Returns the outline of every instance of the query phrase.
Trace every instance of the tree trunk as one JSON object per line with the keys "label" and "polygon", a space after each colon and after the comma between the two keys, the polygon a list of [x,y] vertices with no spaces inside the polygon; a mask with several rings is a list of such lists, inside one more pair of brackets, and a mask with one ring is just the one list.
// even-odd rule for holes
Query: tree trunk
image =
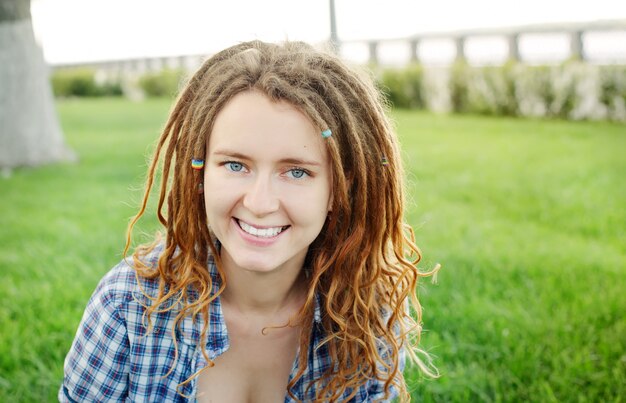
{"label": "tree trunk", "polygon": [[5,173],[18,166],[35,166],[65,160],[75,160],[74,154],[65,145],[55,108],[54,101],[48,75],[48,68],[44,60],[42,51],[35,40],[30,11],[30,0],[1,0],[0,5],[0,169]]}

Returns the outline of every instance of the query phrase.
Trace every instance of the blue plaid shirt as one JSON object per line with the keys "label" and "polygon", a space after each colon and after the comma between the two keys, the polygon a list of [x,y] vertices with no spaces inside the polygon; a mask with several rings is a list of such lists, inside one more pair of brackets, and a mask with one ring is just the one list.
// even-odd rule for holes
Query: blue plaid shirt
{"label": "blue plaid shirt", "polygon": [[[178,345],[178,358],[175,363],[175,347],[171,332],[177,309],[154,314],[152,318],[154,329],[148,334],[142,319],[144,305],[150,302],[138,287],[134,270],[123,260],[102,279],[88,303],[74,341],[65,360],[63,383],[57,396],[61,402],[86,401],[179,402],[196,401],[197,378],[177,389],[178,385],[207,364],[202,355],[199,340],[203,323],[201,319],[194,323],[189,316],[185,318],[176,333]],[[314,400],[317,389],[314,385],[307,390],[308,383],[317,379],[332,365],[326,347],[315,348],[325,336],[322,330],[320,302],[316,300],[312,341],[309,349],[307,370],[291,390],[298,399],[304,402]],[[204,344],[209,358],[214,359],[229,349],[229,339],[219,297],[210,307],[210,321],[207,339]],[[352,402],[367,402],[383,399],[383,382],[371,380],[360,388]],[[158,280],[144,280],[140,282],[147,295],[156,296],[158,289]],[[211,258],[208,265],[213,280],[214,292],[218,289],[220,280],[214,263]],[[146,264],[155,264],[164,247],[160,246],[147,256]],[[290,379],[296,374],[299,363],[297,356],[291,372]],[[295,402],[287,393],[284,402]],[[390,401],[398,392],[393,389]],[[340,401],[346,401],[349,390]],[[165,376],[173,365],[172,373]],[[404,356],[400,361],[404,366]]]}

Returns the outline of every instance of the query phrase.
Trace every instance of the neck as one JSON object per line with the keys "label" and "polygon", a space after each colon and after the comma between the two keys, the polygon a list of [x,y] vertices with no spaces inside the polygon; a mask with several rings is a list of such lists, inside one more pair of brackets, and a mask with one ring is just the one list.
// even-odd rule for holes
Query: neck
{"label": "neck", "polygon": [[302,267],[304,261],[269,272],[260,272],[247,270],[237,266],[232,258],[225,249],[221,250],[221,256],[226,278],[226,287],[221,295],[222,302],[242,313],[265,317],[290,316],[302,306],[306,292],[306,281]]}

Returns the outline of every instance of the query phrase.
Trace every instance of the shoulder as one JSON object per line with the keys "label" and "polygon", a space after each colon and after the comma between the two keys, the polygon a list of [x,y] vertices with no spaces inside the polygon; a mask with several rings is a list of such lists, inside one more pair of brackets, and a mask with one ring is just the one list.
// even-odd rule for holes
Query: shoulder
{"label": "shoulder", "polygon": [[[154,295],[158,292],[159,282],[158,278],[150,279],[138,276],[135,270],[133,256],[127,256],[108,272],[104,276],[99,283],[92,297],[92,300],[97,299],[100,304],[114,309],[119,307],[128,301],[140,299],[143,300],[143,295]],[[159,258],[164,248],[163,244],[157,244],[150,252],[145,255],[140,257],[141,262],[149,267],[156,267]]]}

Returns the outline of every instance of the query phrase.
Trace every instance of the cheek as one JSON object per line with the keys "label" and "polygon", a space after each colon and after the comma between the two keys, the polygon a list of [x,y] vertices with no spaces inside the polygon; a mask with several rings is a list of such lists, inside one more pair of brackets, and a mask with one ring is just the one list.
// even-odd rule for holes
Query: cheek
{"label": "cheek", "polygon": [[328,190],[324,188],[320,188],[310,191],[293,191],[282,197],[283,204],[294,221],[298,221],[303,224],[308,224],[317,225],[324,222],[328,213],[330,196]]}
{"label": "cheek", "polygon": [[204,196],[206,211],[208,217],[223,213],[229,210],[235,202],[237,198],[238,191],[234,188],[232,182],[221,180],[219,178],[213,177],[210,174],[205,176],[204,183]]}

